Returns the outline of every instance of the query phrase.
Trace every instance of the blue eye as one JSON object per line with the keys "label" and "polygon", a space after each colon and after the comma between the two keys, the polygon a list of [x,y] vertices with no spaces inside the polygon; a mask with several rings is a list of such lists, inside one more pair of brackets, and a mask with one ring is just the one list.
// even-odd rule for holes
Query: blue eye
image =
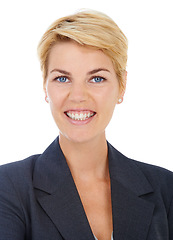
{"label": "blue eye", "polygon": [[61,76],[62,77],[58,77],[54,79],[57,80],[59,82],[63,83],[68,81],[67,77]]}
{"label": "blue eye", "polygon": [[106,79],[105,78],[101,77],[94,77],[91,81],[91,82],[98,83],[102,82]]}

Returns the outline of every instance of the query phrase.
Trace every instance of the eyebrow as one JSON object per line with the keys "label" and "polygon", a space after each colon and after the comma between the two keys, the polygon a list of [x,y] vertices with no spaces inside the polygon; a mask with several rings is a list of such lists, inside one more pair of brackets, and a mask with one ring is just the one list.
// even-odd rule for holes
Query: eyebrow
{"label": "eyebrow", "polygon": [[99,68],[95,69],[91,71],[90,71],[86,74],[90,75],[94,74],[101,71],[111,72],[107,69],[103,68]]}
{"label": "eyebrow", "polygon": [[[108,69],[104,68],[99,68],[92,70],[87,73],[87,75],[91,75],[97,73],[101,71],[105,71],[110,73],[110,71]],[[54,69],[50,71],[50,73],[55,72],[59,72],[66,75],[71,75],[70,72],[65,71],[65,70],[58,69]]]}
{"label": "eyebrow", "polygon": [[54,69],[50,71],[50,73],[55,72],[59,72],[66,75],[70,75],[70,73],[64,70],[58,69]]}

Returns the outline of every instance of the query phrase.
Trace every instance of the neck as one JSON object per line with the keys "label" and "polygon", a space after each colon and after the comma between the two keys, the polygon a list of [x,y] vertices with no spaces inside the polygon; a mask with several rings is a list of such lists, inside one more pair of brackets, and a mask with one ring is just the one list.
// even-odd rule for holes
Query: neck
{"label": "neck", "polygon": [[62,150],[66,158],[67,162],[72,174],[74,178],[89,179],[87,178],[93,179],[91,178],[105,179],[109,177],[108,157],[107,156],[107,144],[106,140],[105,135],[94,139],[87,142],[83,142],[81,143],[72,141],[60,134],[59,141]]}

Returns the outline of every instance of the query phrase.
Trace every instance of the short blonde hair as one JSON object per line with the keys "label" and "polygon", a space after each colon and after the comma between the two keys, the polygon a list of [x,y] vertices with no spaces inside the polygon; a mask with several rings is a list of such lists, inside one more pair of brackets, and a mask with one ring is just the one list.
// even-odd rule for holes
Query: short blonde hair
{"label": "short blonde hair", "polygon": [[111,58],[114,68],[119,80],[120,87],[124,90],[125,88],[125,84],[124,75],[126,71],[127,59],[127,53],[128,45],[126,36],[112,19],[106,15],[100,12],[94,11],[88,10],[90,11],[83,10],[85,11],[80,11],[72,15],[61,18],[55,21],[47,30],[42,37],[38,46],[38,54],[43,75],[44,83],[46,82],[47,74],[49,52],[54,45],[60,41],[73,40],[84,46],[89,46],[98,49],[102,50],[105,54]]}

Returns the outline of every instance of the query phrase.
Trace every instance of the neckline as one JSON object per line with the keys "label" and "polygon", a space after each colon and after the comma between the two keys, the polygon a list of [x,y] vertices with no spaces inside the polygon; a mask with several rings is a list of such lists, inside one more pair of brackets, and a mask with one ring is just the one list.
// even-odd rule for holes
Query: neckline
{"label": "neckline", "polygon": [[[112,231],[111,240],[113,240],[113,233]],[[98,240],[95,235],[94,236],[95,240]]]}

